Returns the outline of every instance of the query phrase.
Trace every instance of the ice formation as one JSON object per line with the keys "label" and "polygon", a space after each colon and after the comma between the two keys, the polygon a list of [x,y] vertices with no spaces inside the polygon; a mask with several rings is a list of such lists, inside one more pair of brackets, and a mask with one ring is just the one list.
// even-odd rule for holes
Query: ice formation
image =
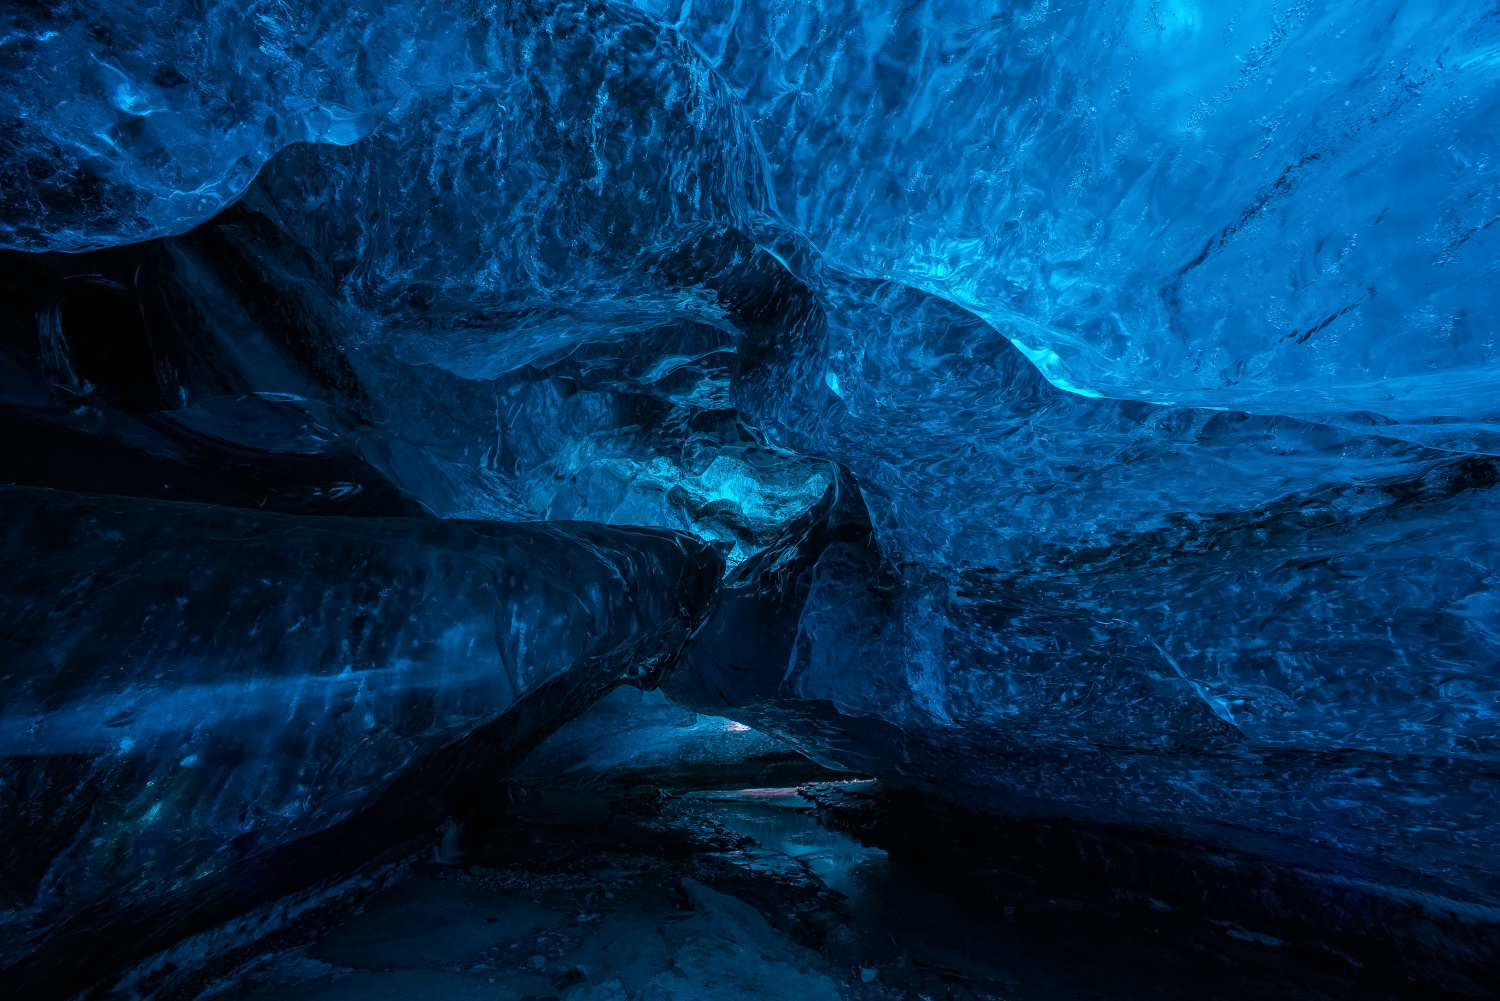
{"label": "ice formation", "polygon": [[[194,575],[222,573],[209,525],[284,525],[373,555],[310,549],[281,579],[273,638],[231,607],[155,620],[166,649],[219,622],[236,638],[193,667],[194,702],[110,612],[78,685],[53,699],[7,694],[5,798],[41,819],[11,840],[46,842],[49,800],[25,784],[49,759],[129,785],[132,804],[181,766],[171,727],[237,742],[256,713],[313,711],[271,679],[332,670],[334,635],[382,574],[416,584],[456,539],[544,538],[554,561],[493,557],[544,582],[579,621],[507,660],[474,581],[393,600],[421,667],[390,637],[358,697],[397,713],[415,670],[457,701],[421,731],[436,747],[505,710],[530,682],[581,657],[669,621],[695,638],[659,651],[669,693],[687,706],[744,720],[824,760],[923,788],[993,816],[1057,816],[1164,832],[1304,880],[1277,905],[1286,921],[1381,922],[1370,899],[1415,909],[1445,930],[1392,932],[1394,945],[1482,966],[1498,955],[1500,554],[1494,540],[1500,407],[1495,405],[1500,18],[1484,3],[1142,0],[486,3],[75,0],[0,10],[0,239],[4,245],[1,480],[70,494],[8,493],[10,545],[27,567],[114,558],[83,545],[89,531],[173,554],[179,576],[123,593],[142,610],[198,600]],[[216,790],[303,778],[273,822],[208,822],[229,801],[181,799],[181,866],[402,781],[412,755],[383,744],[360,782],[327,774],[308,743],[224,771]],[[39,693],[71,655],[22,584],[6,591],[5,685]],[[41,942],[67,902],[119,891],[30,861],[35,878],[6,874],[7,920]],[[483,648],[490,692],[464,690],[447,652]],[[99,527],[26,535],[20,524],[54,507]],[[224,696],[257,643],[256,703]],[[715,548],[730,569],[711,602],[696,581],[712,559]],[[171,754],[121,773],[122,740]]]}
{"label": "ice formation", "polygon": [[[338,874],[441,822],[451,789],[482,780],[623,679],[650,686],[676,656],[713,590],[721,563],[711,551],[681,535],[580,524],[518,526],[453,520],[298,517],[216,507],[7,486],[0,493],[6,527],[4,603],[8,654],[3,682],[9,888],[21,904],[8,914],[5,962],[18,977],[53,975],[67,955],[75,977],[135,957],[298,886],[298,875],[318,866]],[[35,955],[24,929],[56,922],[62,930]]]}

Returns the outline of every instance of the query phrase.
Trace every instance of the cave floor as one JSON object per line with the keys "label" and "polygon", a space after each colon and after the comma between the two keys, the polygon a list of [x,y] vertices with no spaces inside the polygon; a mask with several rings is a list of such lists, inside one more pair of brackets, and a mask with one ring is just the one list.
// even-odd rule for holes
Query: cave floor
{"label": "cave floor", "polygon": [[849,1001],[1012,999],[1308,999],[1400,997],[1366,983],[1289,963],[1274,950],[1225,936],[1220,948],[1105,913],[1082,901],[1030,891],[1008,904],[924,863],[860,844],[821,825],[795,789],[698,792],[672,797],[653,790],[624,793],[558,792],[535,794],[455,831],[402,882],[379,895],[364,911],[310,945],[273,958],[220,998],[230,1001],[706,1001],[758,999]]}

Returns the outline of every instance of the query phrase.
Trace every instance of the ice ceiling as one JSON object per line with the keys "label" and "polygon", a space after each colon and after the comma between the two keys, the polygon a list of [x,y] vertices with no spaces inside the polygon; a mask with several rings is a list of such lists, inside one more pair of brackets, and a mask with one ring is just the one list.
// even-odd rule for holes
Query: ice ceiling
{"label": "ice ceiling", "polygon": [[[1500,549],[1497,543],[1500,12],[1484,2],[799,2],[58,2],[0,10],[0,238],[5,243],[3,499],[4,742],[13,838],[30,846],[5,877],[9,927],[45,930],[82,908],[153,907],[163,885],[220,872],[358,817],[473,732],[543,733],[621,678],[663,675],[673,698],[777,734],[822,759],[924,787],[989,812],[1063,815],[1149,827],[1493,914],[1500,821]],[[41,963],[32,931],[0,961]]]}

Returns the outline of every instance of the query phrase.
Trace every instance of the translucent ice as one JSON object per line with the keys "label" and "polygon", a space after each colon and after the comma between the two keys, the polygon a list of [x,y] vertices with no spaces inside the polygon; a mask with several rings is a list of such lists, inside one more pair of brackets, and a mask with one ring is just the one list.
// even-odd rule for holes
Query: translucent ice
{"label": "translucent ice", "polygon": [[573,524],[525,526],[426,519],[299,518],[219,507],[6,487],[0,489],[5,528],[0,606],[5,666],[0,738],[7,841],[4,963],[19,981],[54,976],[62,954],[79,982],[282,894],[349,872],[442,821],[453,786],[489,781],[557,725],[623,680],[649,685],[672,663],[712,592],[721,564],[710,550],[674,533]]}
{"label": "translucent ice", "polygon": [[[4,30],[8,88],[6,231],[12,246],[76,249],[184,230],[238,195],[269,156],[292,141],[350,144],[387,116],[436,99],[454,110],[432,135],[435,152],[454,166],[454,194],[515,153],[484,119],[508,120],[523,137],[536,121],[555,123],[579,155],[574,167],[508,174],[511,197],[619,197],[631,192],[712,199],[714,162],[755,186],[762,161],[780,213],[843,270],[898,281],[956,300],[1004,331],[1056,385],[1095,395],[1285,413],[1373,413],[1402,422],[1481,421],[1489,416],[1487,316],[1494,256],[1491,143],[1497,31],[1483,4],[1066,3],[716,3],[645,0],[646,20],[610,8],[396,4],[133,5],[94,3],[9,10]],[[618,159],[684,140],[704,145],[689,173],[621,173]],[[655,121],[609,81],[654,86]]]}
{"label": "translucent ice", "polygon": [[6,479],[43,486],[324,515],[583,520],[684,530],[714,545],[735,568],[672,691],[689,705],[736,714],[818,756],[923,787],[993,814],[1055,814],[1144,827],[1470,908],[1500,905],[1486,850],[1496,839],[1500,555],[1491,538],[1497,471],[1496,134],[1500,23],[1486,4],[1150,0],[900,4],[869,0],[508,4],[120,4],[98,1],[8,8],[0,17],[0,236],[6,244],[0,377]]}
{"label": "translucent ice", "polygon": [[681,30],[741,95],[756,123],[781,211],[832,261],[853,274],[896,281],[944,296],[974,311],[1012,339],[1054,384],[1091,395],[1280,413],[1372,412],[1404,422],[1436,417],[1475,420],[1491,415],[1495,357],[1489,334],[1496,258],[1494,130],[1500,26],[1480,3],[1071,2],[923,3],[644,0],[639,5]]}

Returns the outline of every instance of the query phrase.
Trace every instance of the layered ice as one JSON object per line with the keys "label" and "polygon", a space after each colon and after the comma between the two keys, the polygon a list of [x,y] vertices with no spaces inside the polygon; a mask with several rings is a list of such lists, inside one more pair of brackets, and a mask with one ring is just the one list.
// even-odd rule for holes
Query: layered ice
{"label": "layered ice", "polygon": [[[604,197],[713,198],[715,169],[730,186],[769,184],[782,217],[844,271],[916,286],[964,305],[1010,336],[1056,385],[1093,395],[1287,413],[1373,413],[1404,423],[1481,421],[1490,411],[1483,318],[1489,290],[1495,25],[1484,4],[1066,3],[713,3],[646,0],[640,20],[614,5],[452,7],[420,4],[82,4],[8,12],[4,45],[11,101],[5,232],[12,247],[79,249],[186,230],[238,196],[267,158],[290,143],[350,144],[431,99],[453,104],[439,155],[453,166],[511,162],[483,118],[550,121],[576,151],[578,180]],[[658,144],[703,144],[688,173],[621,174],[610,161]],[[579,196],[561,174],[510,175],[512,195]],[[620,68],[655,94],[634,106],[607,82]]]}
{"label": "layered ice", "polygon": [[287,891],[343,875],[441,822],[455,789],[492,780],[559,724],[622,681],[652,687],[696,627],[722,566],[710,549],[673,533],[563,523],[527,526],[452,520],[288,516],[202,505],[0,487],[4,513],[4,712],[0,727],[7,842],[4,963],[17,978],[52,976],[70,948],[71,977],[101,971]]}

